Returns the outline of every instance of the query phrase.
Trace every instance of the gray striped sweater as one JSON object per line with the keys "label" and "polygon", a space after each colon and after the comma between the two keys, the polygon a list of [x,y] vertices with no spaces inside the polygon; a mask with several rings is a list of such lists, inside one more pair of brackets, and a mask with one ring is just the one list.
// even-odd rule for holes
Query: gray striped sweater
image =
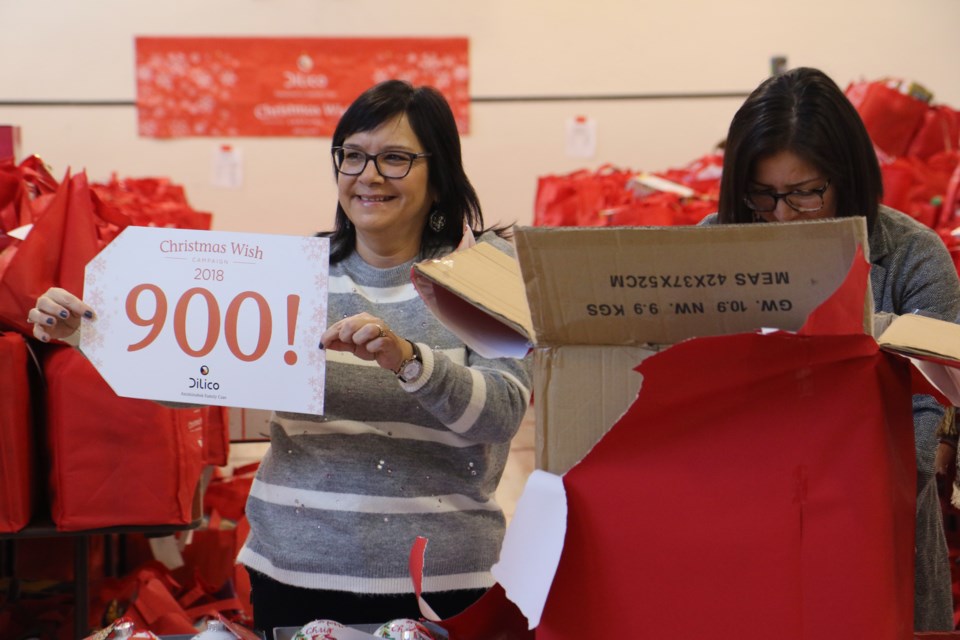
{"label": "gray striped sweater", "polygon": [[[505,527],[504,516],[494,497],[511,444],[530,401],[529,360],[482,359],[439,323],[421,301],[409,278],[413,261],[388,269],[373,268],[354,254],[330,269],[328,323],[364,311],[383,319],[396,334],[418,343],[426,367],[419,381],[403,384],[392,373],[344,352],[327,351],[325,416],[275,413],[271,426],[271,445],[260,466],[246,505],[251,532],[238,561],[283,583],[301,587],[378,594],[413,592],[408,567],[409,551],[417,535],[428,538],[424,575],[424,591],[485,588],[494,584],[489,569],[497,559]],[[512,253],[510,244],[488,232],[480,238]]]}

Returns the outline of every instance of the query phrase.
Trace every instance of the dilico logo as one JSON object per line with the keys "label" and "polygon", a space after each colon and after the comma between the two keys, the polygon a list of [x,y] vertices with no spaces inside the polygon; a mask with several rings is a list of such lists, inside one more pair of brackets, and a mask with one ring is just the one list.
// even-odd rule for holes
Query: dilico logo
{"label": "dilico logo", "polygon": [[[212,390],[219,390],[220,386],[218,382],[208,380],[204,377],[195,378],[190,376],[189,381],[189,389]],[[210,372],[209,367],[201,364],[200,371],[201,376],[207,376]]]}
{"label": "dilico logo", "polygon": [[296,70],[286,70],[282,72],[283,76],[283,89],[291,90],[314,89],[327,89],[329,86],[329,79],[327,75],[322,73],[313,73],[315,64],[312,58],[307,53],[302,53],[296,60]]}

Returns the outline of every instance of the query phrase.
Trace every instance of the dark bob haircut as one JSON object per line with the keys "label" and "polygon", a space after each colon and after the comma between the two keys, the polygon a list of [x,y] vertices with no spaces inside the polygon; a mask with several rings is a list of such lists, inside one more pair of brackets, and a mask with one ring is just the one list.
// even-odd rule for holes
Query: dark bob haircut
{"label": "dark bob haircut", "polygon": [[[479,199],[463,168],[460,139],[453,113],[443,95],[434,88],[425,86],[417,87],[401,80],[388,80],[371,87],[358,97],[347,109],[339,121],[332,138],[332,147],[341,146],[348,137],[356,133],[370,131],[399,115],[404,115],[426,152],[431,154],[428,160],[428,183],[437,197],[433,207],[446,217],[446,224],[438,233],[425,223],[420,248],[420,258],[434,257],[443,247],[455,247],[461,240],[465,221],[472,230],[482,229],[483,221]],[[321,234],[331,239],[330,261],[335,264],[354,251],[356,232],[338,201],[334,231]]]}
{"label": "dark bob haircut", "polygon": [[736,113],[731,123],[725,145],[718,214],[719,223],[746,223],[754,221],[754,214],[743,201],[757,161],[782,151],[790,151],[824,172],[835,192],[838,217],[864,215],[867,219],[868,229],[872,229],[883,193],[881,173],[872,142],[858,113],[837,84],[821,71],[811,68],[796,68],[766,80],[753,91]]}

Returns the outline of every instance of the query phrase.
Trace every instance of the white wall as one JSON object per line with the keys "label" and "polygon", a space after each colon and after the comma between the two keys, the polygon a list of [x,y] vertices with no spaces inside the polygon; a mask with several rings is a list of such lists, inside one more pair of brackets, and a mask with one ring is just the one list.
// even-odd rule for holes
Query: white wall
{"label": "white wall", "polygon": [[[0,101],[134,100],[133,36],[469,36],[473,97],[709,92],[748,92],[768,74],[771,55],[787,55],[790,66],[818,66],[842,85],[859,78],[904,77],[927,85],[938,102],[960,107],[960,0],[808,0],[802,3],[779,0],[673,0],[665,3],[618,0],[481,0],[471,3],[454,0],[123,0],[48,0],[42,3],[0,0],[0,70]],[[0,123],[23,126],[23,154],[40,154],[58,173],[85,168],[93,181],[105,180],[115,170],[121,177],[166,176],[185,186],[193,207],[214,212],[216,229],[301,233],[331,226],[336,195],[328,160],[329,139],[262,138],[157,140],[137,138],[134,107],[0,107]],[[471,107],[472,131],[464,140],[465,163],[483,204],[487,222],[530,223],[537,176],[608,163],[633,169],[656,170],[681,165],[711,150],[723,136],[740,98],[686,100],[476,103]],[[226,141],[241,149],[244,159],[245,186],[236,192],[210,186],[213,151]],[[595,159],[566,158],[564,136],[566,119],[582,114],[597,120],[599,141]]]}

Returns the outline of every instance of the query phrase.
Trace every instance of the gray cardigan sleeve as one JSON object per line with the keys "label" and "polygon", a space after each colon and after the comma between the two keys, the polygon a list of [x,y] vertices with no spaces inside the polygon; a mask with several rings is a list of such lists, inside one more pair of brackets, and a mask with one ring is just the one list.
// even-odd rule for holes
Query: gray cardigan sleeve
{"label": "gray cardigan sleeve", "polygon": [[[530,354],[521,359],[509,358],[486,359],[467,347],[465,364],[456,363],[444,353],[431,349],[429,345],[418,343],[424,363],[424,373],[421,380],[402,386],[417,397],[417,401],[452,431],[469,440],[480,443],[507,443],[514,436],[528,408],[531,396],[532,358]],[[514,249],[510,243],[488,232],[479,239],[513,255]]]}

